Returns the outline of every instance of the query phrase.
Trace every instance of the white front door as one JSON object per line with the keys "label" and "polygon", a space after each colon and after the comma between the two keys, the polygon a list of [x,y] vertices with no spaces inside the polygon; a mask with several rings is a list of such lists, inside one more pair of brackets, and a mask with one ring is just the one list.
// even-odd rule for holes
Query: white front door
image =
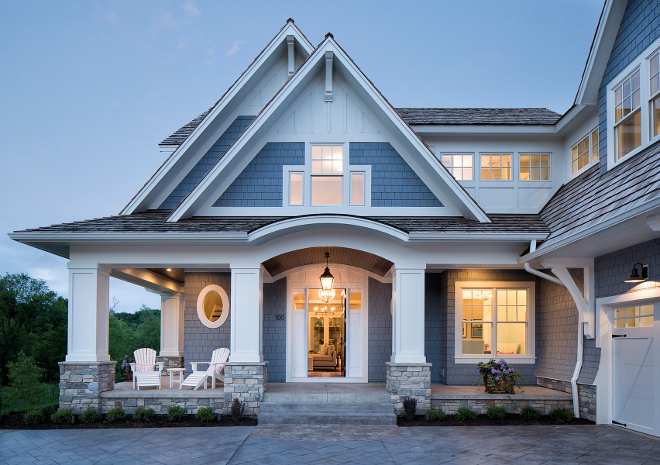
{"label": "white front door", "polygon": [[613,349],[613,408],[612,417],[613,423],[643,433],[660,436],[660,374],[658,332],[660,326],[656,320],[660,303],[614,308]]}

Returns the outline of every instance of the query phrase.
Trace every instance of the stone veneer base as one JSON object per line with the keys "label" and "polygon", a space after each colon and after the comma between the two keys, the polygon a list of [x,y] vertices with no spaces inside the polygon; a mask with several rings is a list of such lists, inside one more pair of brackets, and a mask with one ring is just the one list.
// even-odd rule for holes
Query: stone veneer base
{"label": "stone veneer base", "polygon": [[417,412],[421,414],[425,413],[427,409],[431,407],[431,363],[400,363],[386,362],[387,369],[386,390],[391,394],[391,402],[394,406],[396,415],[402,413],[403,409],[403,402],[406,397],[414,397],[417,401]]}
{"label": "stone veneer base", "polygon": [[105,362],[59,362],[60,373],[59,392],[59,410],[72,409],[74,414],[81,414],[90,407],[101,411],[100,393],[113,390],[114,386],[116,364],[115,360]]}
{"label": "stone veneer base", "polygon": [[[586,419],[593,421],[596,421],[596,386],[592,385],[578,384],[578,397],[580,405],[580,417]],[[538,378],[538,385],[544,387],[572,394],[572,387],[570,382],[557,380],[546,378]]]}
{"label": "stone veneer base", "polygon": [[118,406],[131,415],[137,407],[152,408],[156,414],[166,414],[169,407],[174,406],[185,407],[188,414],[195,414],[200,408],[211,407],[217,415],[226,413],[225,393],[215,391],[211,392],[206,392],[202,389],[195,391],[186,389],[179,392],[165,394],[158,390],[136,391],[130,393],[122,392],[105,392],[100,394],[100,412],[105,413]]}
{"label": "stone veneer base", "polygon": [[156,359],[157,362],[164,362],[164,369],[171,368],[184,368],[184,356],[157,356]]}
{"label": "stone veneer base", "polygon": [[235,398],[245,403],[245,407],[244,414],[252,416],[259,414],[259,405],[263,400],[264,394],[267,389],[268,376],[267,371],[268,361],[262,362],[226,362],[224,370],[224,389],[227,414],[231,413],[231,404]]}

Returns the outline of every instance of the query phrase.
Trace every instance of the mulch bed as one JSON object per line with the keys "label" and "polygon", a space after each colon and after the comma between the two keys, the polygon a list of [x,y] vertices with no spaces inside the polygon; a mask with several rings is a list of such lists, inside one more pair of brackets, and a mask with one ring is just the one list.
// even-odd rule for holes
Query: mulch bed
{"label": "mulch bed", "polygon": [[237,425],[229,415],[221,415],[219,421],[215,420],[211,422],[201,422],[193,415],[186,415],[186,418],[180,422],[172,422],[167,420],[167,415],[156,415],[151,422],[138,422],[133,420],[129,414],[126,421],[109,422],[103,421],[96,423],[83,423],[77,417],[74,423],[58,424],[48,421],[39,425],[26,425],[23,419],[23,413],[10,413],[0,417],[0,429],[19,430],[73,429],[100,429],[123,428],[156,428],[179,427],[218,427],[241,426],[257,426],[257,419],[252,417],[245,417]]}
{"label": "mulch bed", "polygon": [[454,419],[454,415],[447,415],[446,420],[436,421],[430,421],[424,416],[419,415],[410,421],[406,420],[404,416],[399,416],[396,424],[400,427],[437,426],[491,426],[514,425],[595,425],[595,422],[585,419],[579,418],[575,418],[569,423],[560,423],[553,420],[548,416],[543,416],[537,421],[529,421],[516,414],[508,414],[503,420],[493,420],[482,414],[478,416],[475,420],[467,420],[460,422]]}

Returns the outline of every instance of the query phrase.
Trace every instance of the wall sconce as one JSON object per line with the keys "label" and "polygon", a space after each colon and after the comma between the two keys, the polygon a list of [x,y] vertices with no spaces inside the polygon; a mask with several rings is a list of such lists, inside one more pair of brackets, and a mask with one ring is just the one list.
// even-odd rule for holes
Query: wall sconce
{"label": "wall sconce", "polygon": [[[649,265],[643,265],[640,263],[636,263],[630,273],[630,276],[623,282],[636,283],[643,282],[648,279],[648,273]],[[639,274],[641,269],[641,275]]]}

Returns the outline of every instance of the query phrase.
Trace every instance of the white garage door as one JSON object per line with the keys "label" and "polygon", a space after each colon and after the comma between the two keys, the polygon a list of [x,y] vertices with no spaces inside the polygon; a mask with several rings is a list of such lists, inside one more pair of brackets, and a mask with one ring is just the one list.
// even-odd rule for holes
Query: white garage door
{"label": "white garage door", "polygon": [[615,308],[613,335],[614,366],[613,377],[613,423],[620,425],[633,430],[653,435],[660,436],[660,374],[658,334],[659,325],[654,315],[658,315],[660,304]]}

